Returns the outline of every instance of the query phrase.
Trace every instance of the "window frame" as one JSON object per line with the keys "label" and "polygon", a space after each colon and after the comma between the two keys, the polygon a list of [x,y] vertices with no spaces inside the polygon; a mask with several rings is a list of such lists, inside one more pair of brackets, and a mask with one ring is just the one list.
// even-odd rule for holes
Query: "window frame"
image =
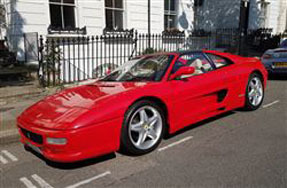
{"label": "window frame", "polygon": [[171,27],[169,23],[170,23],[168,20],[167,25],[167,26],[166,28],[165,17],[167,16],[169,20],[170,18],[171,17],[175,17],[175,23],[176,21],[177,12],[176,9],[176,1],[178,0],[174,0],[174,4],[175,10],[171,10],[171,6],[172,8],[171,4],[172,0],[166,0],[164,1],[168,1],[168,10],[165,9],[165,4],[164,7],[164,30],[172,29],[172,28],[176,28],[176,22],[175,25],[172,27]]}
{"label": "window frame", "polygon": [[[227,67],[232,66],[230,65],[234,65],[234,62],[233,62],[229,59],[225,57],[218,55],[210,53],[205,53],[206,57],[211,61],[209,62],[212,62],[214,69],[215,70],[221,69]],[[213,56],[218,57],[226,61],[227,63],[226,65],[219,67],[217,67],[215,62],[214,61],[210,56]]]}
{"label": "window frame", "polygon": [[64,30],[68,27],[65,26],[64,9],[64,6],[71,7],[75,8],[74,9],[74,27],[72,29],[78,28],[77,27],[77,7],[78,9],[77,5],[76,0],[74,0],[74,3],[64,3],[64,0],[59,0],[62,2],[53,2],[50,0],[49,0],[50,22],[51,27],[53,24],[52,25],[51,12],[51,5],[52,5],[60,6],[61,11],[61,15],[62,23],[61,29]]}
{"label": "window frame", "polygon": [[189,55],[199,54],[203,56],[207,61],[209,63],[213,70],[211,70],[207,72],[197,75],[193,75],[193,76],[186,78],[189,79],[193,77],[198,76],[205,75],[218,69],[215,68],[215,66],[208,56],[205,53],[201,52],[190,52],[188,53],[184,53],[179,55],[175,61],[169,73],[168,79],[169,78],[170,78],[171,75],[178,71],[178,70],[174,72],[173,71],[174,67],[175,67],[177,62],[182,56]]}
{"label": "window frame", "polygon": [[112,6],[114,7],[110,7],[106,6],[106,0],[104,1],[105,17],[105,28],[107,29],[111,29],[107,27],[107,18],[106,13],[107,15],[107,10],[109,10],[113,12],[113,16],[112,20],[113,18],[112,22],[113,26],[112,30],[115,30],[115,19],[116,21],[114,13],[116,11],[121,11],[122,13],[122,29],[118,29],[121,30],[123,30],[125,25],[125,15],[124,17],[125,9],[125,5],[124,0],[120,0],[122,1],[122,8],[116,8],[115,3],[115,1],[120,1],[118,0],[112,0]]}

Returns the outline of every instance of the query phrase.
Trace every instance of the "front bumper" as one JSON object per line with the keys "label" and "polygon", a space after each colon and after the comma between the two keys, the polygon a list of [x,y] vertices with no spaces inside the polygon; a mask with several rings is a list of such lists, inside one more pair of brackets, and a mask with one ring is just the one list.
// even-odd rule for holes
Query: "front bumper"
{"label": "front bumper", "polygon": [[[18,120],[18,126],[19,132],[21,136],[21,142],[25,145],[29,147],[33,150],[39,153],[49,160],[59,162],[74,162],[79,161],[90,158],[104,155],[118,150],[119,146],[120,136],[121,119],[119,118],[103,123],[82,128],[74,130],[53,130],[45,129],[34,126],[30,126],[26,123]],[[46,142],[47,137],[56,138],[67,138],[67,144],[63,145],[52,145]]]}

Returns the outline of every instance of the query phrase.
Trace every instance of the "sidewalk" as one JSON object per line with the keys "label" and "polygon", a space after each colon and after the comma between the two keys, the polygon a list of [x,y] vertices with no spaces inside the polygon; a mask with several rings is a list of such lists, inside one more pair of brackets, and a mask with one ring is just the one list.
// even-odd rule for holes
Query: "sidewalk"
{"label": "sidewalk", "polygon": [[[9,143],[14,142],[19,140],[19,136],[16,124],[16,118],[27,108],[33,104],[47,96],[52,94],[56,92],[60,88],[54,87],[56,88],[40,88],[35,85],[37,84],[29,84],[22,86],[14,86],[4,87],[0,88],[0,145]],[[65,88],[73,87],[79,85],[88,84],[86,83],[94,82],[94,80],[90,80],[76,84],[66,85]]]}
{"label": "sidewalk", "polygon": [[37,87],[35,82],[31,81],[24,84],[20,84],[16,85],[11,84],[11,86],[0,87],[0,145],[9,142],[14,141],[18,139],[18,135],[16,125],[16,117],[22,113],[25,109],[42,98],[48,94],[45,89]]}

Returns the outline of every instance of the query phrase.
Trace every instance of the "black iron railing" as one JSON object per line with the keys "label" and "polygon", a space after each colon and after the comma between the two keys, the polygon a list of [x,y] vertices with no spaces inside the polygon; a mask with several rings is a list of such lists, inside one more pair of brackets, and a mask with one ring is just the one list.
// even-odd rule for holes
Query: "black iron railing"
{"label": "black iron railing", "polygon": [[[151,53],[159,52],[185,50],[218,49],[229,52],[238,54],[243,49],[249,49],[245,46],[247,45],[253,48],[257,48],[265,44],[269,40],[273,40],[274,45],[278,43],[276,36],[271,35],[267,37],[270,30],[264,29],[260,36],[260,31],[248,31],[248,35],[242,36],[238,29],[230,29],[226,28],[212,31],[196,30],[187,35],[183,32],[165,32],[158,34],[140,34],[133,30],[124,30],[120,32],[114,32],[106,30],[103,35],[99,36],[48,38],[44,41],[43,37],[40,37],[40,63],[39,74],[41,82],[44,86],[50,86],[81,81],[93,78],[98,78],[103,76],[108,72],[121,65],[133,57]],[[257,47],[254,46],[256,42]],[[252,45],[248,45],[252,42]]]}

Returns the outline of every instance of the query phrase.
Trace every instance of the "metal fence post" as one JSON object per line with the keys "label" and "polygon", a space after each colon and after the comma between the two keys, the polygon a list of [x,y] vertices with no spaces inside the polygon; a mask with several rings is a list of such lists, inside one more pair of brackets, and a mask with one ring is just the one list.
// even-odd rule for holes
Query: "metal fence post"
{"label": "metal fence post", "polygon": [[24,32],[23,36],[24,42],[24,46],[25,60],[26,64],[27,62],[27,47],[26,42],[27,38],[26,40],[26,35]]}
{"label": "metal fence post", "polygon": [[[43,85],[43,58],[44,60],[43,55],[44,45],[43,40],[44,40],[42,35],[40,35],[39,44],[39,52],[38,50],[39,61],[37,73],[38,80],[39,78],[40,85]],[[40,72],[40,71],[42,70],[42,76]]]}

